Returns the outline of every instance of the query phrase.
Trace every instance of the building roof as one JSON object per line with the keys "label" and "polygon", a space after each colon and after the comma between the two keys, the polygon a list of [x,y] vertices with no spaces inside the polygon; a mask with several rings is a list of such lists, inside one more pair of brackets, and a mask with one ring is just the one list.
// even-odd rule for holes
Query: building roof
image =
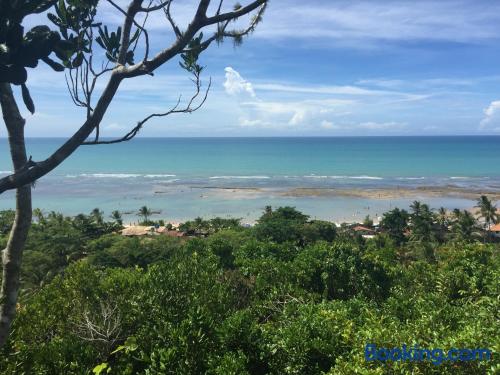
{"label": "building roof", "polygon": [[374,230],[370,228],[363,226],[359,225],[352,228],[352,229],[357,232],[359,231],[374,232]]}
{"label": "building roof", "polygon": [[496,224],[490,227],[490,231],[495,232],[500,232],[500,223],[498,224]]}
{"label": "building roof", "polygon": [[157,229],[153,226],[130,226],[121,230],[121,234],[125,236],[135,236],[158,235],[166,235],[172,237],[181,237],[186,236],[184,232],[173,230],[169,230],[164,226],[159,226]]}
{"label": "building roof", "polygon": [[121,234],[125,236],[142,236],[150,234],[154,229],[154,227],[148,226],[130,226],[121,230]]}

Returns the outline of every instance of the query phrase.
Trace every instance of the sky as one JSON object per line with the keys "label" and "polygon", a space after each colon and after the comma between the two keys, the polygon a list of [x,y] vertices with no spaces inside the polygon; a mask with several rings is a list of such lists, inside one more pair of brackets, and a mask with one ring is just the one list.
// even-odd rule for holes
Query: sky
{"label": "sky", "polygon": [[[202,79],[205,88],[211,78],[211,87],[206,103],[197,113],[173,115],[150,121],[139,135],[150,137],[219,136],[364,136],[403,135],[500,135],[500,0],[463,0],[417,1],[271,0],[262,22],[254,33],[236,48],[229,40],[220,46],[214,45],[199,58],[205,68]],[[165,111],[174,106],[180,95],[184,104],[194,90],[189,77],[179,66],[176,58],[150,76],[130,79],[123,83],[101,125],[102,134],[109,137],[120,136],[151,112]],[[53,72],[43,64],[29,72],[28,84],[37,108],[35,115],[30,115],[20,103],[27,121],[26,134],[33,137],[68,137],[85,121],[85,111],[73,105],[66,88],[64,73]],[[148,18],[153,53],[166,48],[172,39],[172,32],[164,17],[159,15]],[[174,0],[173,15],[180,28],[186,27],[194,12],[194,2]],[[123,21],[122,15],[103,0],[97,16],[113,30]],[[25,20],[27,26],[47,22],[44,15]],[[96,86],[105,87],[105,79]],[[6,136],[3,128],[0,136]]]}

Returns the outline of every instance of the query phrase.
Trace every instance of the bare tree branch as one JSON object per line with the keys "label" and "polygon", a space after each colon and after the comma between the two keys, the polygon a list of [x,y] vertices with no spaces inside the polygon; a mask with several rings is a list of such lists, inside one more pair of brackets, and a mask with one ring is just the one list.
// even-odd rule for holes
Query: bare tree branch
{"label": "bare tree branch", "polygon": [[268,0],[257,0],[244,7],[242,7],[234,11],[221,14],[217,14],[212,17],[205,19],[205,26],[214,24],[230,20],[233,20],[249,13],[261,6],[267,3]]}
{"label": "bare tree branch", "polygon": [[109,140],[101,140],[95,139],[94,141],[84,142],[83,145],[94,145],[113,144],[125,142],[133,139],[150,119],[157,117],[164,117],[172,114],[183,113],[191,113],[196,111],[202,107],[206,101],[211,87],[211,78],[207,87],[204,93],[202,100],[195,106],[193,106],[194,101],[197,99],[201,92],[201,82],[199,74],[195,78],[196,90],[185,107],[180,109],[179,108],[181,97],[178,99],[176,104],[168,111],[161,113],[154,113],[149,115],[137,123],[137,125],[133,128],[130,131],[120,138]]}
{"label": "bare tree branch", "polygon": [[172,1],[173,0],[168,0],[166,1],[161,3],[155,6],[142,7],[138,10],[141,12],[145,12],[147,13],[156,11],[161,9],[165,7],[166,6],[170,6],[170,4]]}
{"label": "bare tree branch", "polygon": [[136,27],[140,27],[134,19],[142,4],[142,0],[132,0],[126,12],[120,7],[112,0],[107,0],[110,4],[123,14],[125,15],[125,20],[123,25],[123,29],[121,42],[121,46],[118,55],[117,63],[121,65],[125,65],[126,59],[126,53],[127,55],[129,45],[131,28],[134,23]]}
{"label": "bare tree branch", "polygon": [[163,8],[164,13],[172,28],[177,38],[180,38],[182,35],[182,33],[176,24],[172,17],[170,12],[170,8],[172,1],[168,1],[168,2],[167,6]]}
{"label": "bare tree branch", "polygon": [[[247,5],[232,12],[217,14],[207,19],[206,13],[211,0],[200,0],[196,13],[184,32],[178,36],[171,46],[161,51],[149,60],[146,54],[144,60],[131,66],[125,66],[124,61],[130,40],[130,32],[133,24],[145,33],[147,53],[149,50],[149,42],[146,29],[135,21],[134,17],[140,9],[143,0],[132,0],[126,13],[111,0],[107,0],[125,15],[121,47],[119,53],[119,63],[114,68],[107,70],[107,64],[103,65],[101,73],[92,72],[94,78],[91,84],[85,89],[89,95],[91,88],[95,87],[94,79],[111,70],[109,79],[97,102],[93,108],[77,95],[72,95],[72,101],[90,109],[90,115],[83,124],[64,144],[45,160],[37,162],[33,161],[27,162],[23,168],[8,176],[0,178],[0,193],[32,183],[58,166],[81,145],[85,143],[94,130],[99,126],[122,80],[128,78],[152,73],[156,69],[184,51],[199,30],[207,26],[220,23],[225,36],[229,36],[229,32],[224,29],[224,23],[249,13],[267,4],[267,0],[256,0]],[[134,127],[131,132],[132,138],[137,133],[145,122],[154,117],[165,116],[171,113],[190,112],[194,111],[196,107],[182,110],[176,109],[164,113],[153,114],[144,119],[142,125]],[[70,70],[68,86],[73,89],[78,88],[78,74],[74,75]],[[206,48],[210,43],[201,46]],[[86,100],[91,100],[87,94]],[[206,99],[207,91],[202,102]]]}

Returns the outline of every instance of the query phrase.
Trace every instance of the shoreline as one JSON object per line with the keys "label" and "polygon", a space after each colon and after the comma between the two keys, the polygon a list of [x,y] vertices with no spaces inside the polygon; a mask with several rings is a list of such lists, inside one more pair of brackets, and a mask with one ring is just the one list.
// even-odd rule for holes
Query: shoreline
{"label": "shoreline", "polygon": [[[492,189],[466,187],[462,187],[454,185],[438,186],[427,185],[429,186],[403,187],[380,187],[354,188],[306,187],[276,188],[269,187],[261,188],[257,187],[223,186],[189,186],[190,189],[195,189],[204,190],[206,195],[227,195],[228,199],[232,195],[246,195],[277,196],[298,198],[305,197],[338,197],[359,198],[383,200],[417,198],[455,198],[471,200],[477,199],[480,195],[484,195],[493,200],[500,200],[500,190]],[[155,191],[155,194],[164,194],[168,191]]]}

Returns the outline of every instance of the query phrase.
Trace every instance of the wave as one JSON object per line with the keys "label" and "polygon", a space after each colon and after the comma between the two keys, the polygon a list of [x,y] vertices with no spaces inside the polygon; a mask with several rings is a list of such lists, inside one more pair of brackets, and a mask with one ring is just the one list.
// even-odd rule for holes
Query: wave
{"label": "wave", "polygon": [[268,176],[263,176],[257,175],[259,176],[214,176],[208,178],[210,179],[268,179],[272,178]]}
{"label": "wave", "polygon": [[176,175],[174,174],[147,174],[143,176],[147,178],[155,178],[172,177],[176,177]]}
{"label": "wave", "polygon": [[0,171],[0,174],[11,174],[14,172],[10,171]]}
{"label": "wave", "polygon": [[71,178],[83,177],[88,178],[116,178],[120,179],[131,178],[158,178],[173,177],[177,176],[173,174],[146,174],[124,173],[82,173],[84,174],[75,175],[69,174],[64,177]]}
{"label": "wave", "polygon": [[426,179],[426,177],[398,177],[397,180],[421,180]]}
{"label": "wave", "polygon": [[336,175],[326,176],[328,175],[305,175],[307,176],[303,176],[303,178],[312,178],[323,179],[327,178],[332,179],[357,179],[378,180],[383,180],[383,178],[382,177],[374,176],[370,176],[364,175],[356,176]]}
{"label": "wave", "polygon": [[350,176],[347,178],[352,179],[360,179],[377,180],[383,180],[383,178],[382,177],[372,176],[368,176],[362,175],[364,176]]}
{"label": "wave", "polygon": [[100,178],[135,178],[143,176],[139,174],[115,173],[94,173],[92,174],[82,174],[78,175],[81,177]]}

